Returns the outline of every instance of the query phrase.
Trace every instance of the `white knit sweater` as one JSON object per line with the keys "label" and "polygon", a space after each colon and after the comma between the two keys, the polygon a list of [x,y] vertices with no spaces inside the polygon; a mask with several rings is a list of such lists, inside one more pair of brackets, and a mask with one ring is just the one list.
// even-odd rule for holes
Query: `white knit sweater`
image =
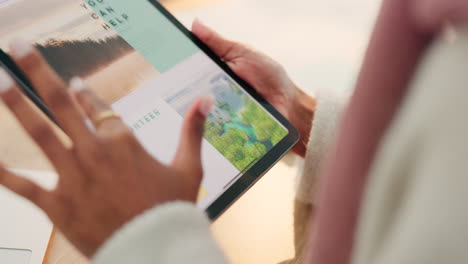
{"label": "white knit sweater", "polygon": [[[468,29],[460,29],[461,33],[457,42],[449,44],[441,40],[434,46],[413,83],[411,91],[379,150],[376,161],[373,165],[360,219],[353,255],[353,264],[371,263],[376,264],[446,264],[468,263],[468,139],[464,140],[468,135],[468,69],[465,65],[468,60]],[[205,214],[188,203],[174,202],[152,209],[133,220],[116,233],[98,252],[92,261],[96,264],[126,264],[130,263],[147,264],[220,264],[228,262],[210,234],[210,223]],[[343,107],[343,97],[329,92],[320,97],[312,131],[310,144],[298,190],[298,199],[312,202],[319,169],[336,131],[336,124]]]}

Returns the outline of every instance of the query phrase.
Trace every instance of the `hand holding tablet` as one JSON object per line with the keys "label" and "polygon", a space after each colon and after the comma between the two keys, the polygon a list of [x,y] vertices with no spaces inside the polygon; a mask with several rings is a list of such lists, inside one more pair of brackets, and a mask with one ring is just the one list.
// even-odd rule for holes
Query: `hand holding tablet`
{"label": "hand holding tablet", "polygon": [[293,147],[293,151],[300,156],[304,157],[309,139],[313,117],[316,105],[315,99],[308,95],[296,86],[290,78],[284,68],[278,63],[268,56],[243,44],[226,39],[199,21],[195,20],[192,28],[192,32],[220,57],[237,75],[248,83],[252,85],[254,89],[270,103],[299,130],[301,137],[301,141]]}

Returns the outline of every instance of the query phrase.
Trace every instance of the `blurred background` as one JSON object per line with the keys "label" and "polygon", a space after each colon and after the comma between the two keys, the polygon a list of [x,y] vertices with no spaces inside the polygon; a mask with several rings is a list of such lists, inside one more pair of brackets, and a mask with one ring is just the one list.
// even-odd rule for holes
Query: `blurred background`
{"label": "blurred background", "polygon": [[190,26],[194,18],[198,17],[206,24],[217,30],[228,38],[244,42],[268,54],[285,66],[287,70],[300,87],[312,92],[318,88],[324,88],[331,87],[343,89],[351,89],[360,65],[374,21],[380,5],[381,0],[328,0],[324,1],[314,0],[291,0],[287,1],[275,0],[161,0],[186,26]]}
{"label": "blurred background", "polygon": [[[282,64],[296,83],[303,89],[313,94],[319,89],[329,88],[347,90],[352,90],[380,4],[381,0],[291,0],[287,1],[273,0],[160,0],[171,12],[189,28],[193,20],[197,17],[226,37],[235,40],[246,43],[269,55]],[[294,256],[293,237],[293,208],[295,179],[298,172],[298,162],[292,157],[288,157],[277,165],[215,223],[213,229],[216,236],[232,263],[241,264],[277,263]]]}

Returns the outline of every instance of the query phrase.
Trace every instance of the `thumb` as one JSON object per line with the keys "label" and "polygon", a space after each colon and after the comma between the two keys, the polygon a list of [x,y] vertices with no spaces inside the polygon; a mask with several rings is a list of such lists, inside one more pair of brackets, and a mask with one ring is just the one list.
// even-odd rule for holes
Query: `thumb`
{"label": "thumb", "polygon": [[192,25],[192,33],[194,34],[222,59],[226,61],[229,61],[241,55],[246,51],[246,47],[238,43],[224,38],[216,32],[202,23],[199,19],[195,19]]}
{"label": "thumb", "polygon": [[203,172],[201,158],[201,151],[204,128],[206,119],[212,109],[214,99],[211,97],[207,97],[198,100],[190,109],[186,114],[184,124],[183,126],[181,139],[173,165],[183,170],[188,171],[192,174],[196,171],[201,180]]}

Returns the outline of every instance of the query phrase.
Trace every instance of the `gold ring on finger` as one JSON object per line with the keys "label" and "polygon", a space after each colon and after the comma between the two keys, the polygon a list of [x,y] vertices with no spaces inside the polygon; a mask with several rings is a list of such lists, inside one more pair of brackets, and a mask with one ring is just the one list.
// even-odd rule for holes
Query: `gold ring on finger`
{"label": "gold ring on finger", "polygon": [[118,118],[118,120],[121,116],[113,111],[111,110],[106,110],[108,111],[104,111],[98,114],[94,117],[94,122],[95,120],[96,127],[98,127],[105,121],[109,119]]}

